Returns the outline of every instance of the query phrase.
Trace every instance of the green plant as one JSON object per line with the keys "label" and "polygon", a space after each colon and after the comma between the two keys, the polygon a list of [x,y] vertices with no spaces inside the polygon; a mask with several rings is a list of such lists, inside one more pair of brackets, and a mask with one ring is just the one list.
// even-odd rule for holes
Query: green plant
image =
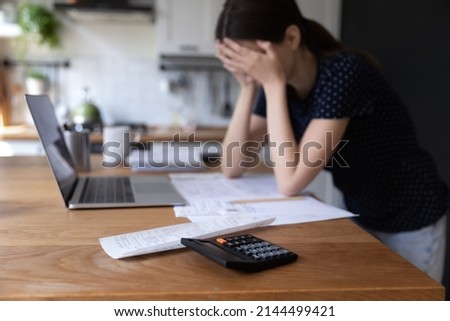
{"label": "green plant", "polygon": [[60,38],[59,33],[61,25],[55,14],[42,5],[33,3],[24,3],[19,6],[18,15],[18,23],[23,33],[22,38],[25,38],[27,42],[30,41],[36,41],[38,45],[48,45],[51,49],[60,46]]}
{"label": "green plant", "polygon": [[36,70],[31,70],[27,72],[26,75],[28,78],[32,78],[45,81],[49,79],[48,78],[43,72]]}

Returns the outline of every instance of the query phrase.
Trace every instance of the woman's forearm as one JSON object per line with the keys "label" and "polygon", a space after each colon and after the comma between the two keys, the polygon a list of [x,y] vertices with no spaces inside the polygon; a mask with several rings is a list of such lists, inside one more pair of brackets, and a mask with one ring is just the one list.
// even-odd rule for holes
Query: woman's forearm
{"label": "woman's forearm", "polygon": [[278,187],[281,193],[287,196],[298,194],[316,177],[329,161],[344,134],[349,122],[349,118],[333,119],[313,119],[308,125],[299,144],[296,141],[292,129],[286,98],[285,88],[281,85],[277,85],[265,88],[267,103],[267,125],[270,136],[271,152],[271,160],[275,164],[274,171]]}
{"label": "woman's forearm", "polygon": [[227,131],[222,146],[223,152],[221,170],[228,177],[238,177],[243,173],[245,169],[242,165],[242,160],[245,155],[245,151],[242,149],[250,139],[250,121],[254,99],[255,99],[257,89],[255,84],[249,84],[242,87]]}
{"label": "woman's forearm", "polygon": [[279,189],[284,194],[288,195],[295,194],[292,190],[292,185],[294,180],[296,154],[298,158],[298,145],[295,140],[292,129],[287,105],[286,86],[282,83],[264,87],[266,93],[267,107],[267,120],[268,132],[270,136],[270,150],[271,160],[274,164],[274,171]]}

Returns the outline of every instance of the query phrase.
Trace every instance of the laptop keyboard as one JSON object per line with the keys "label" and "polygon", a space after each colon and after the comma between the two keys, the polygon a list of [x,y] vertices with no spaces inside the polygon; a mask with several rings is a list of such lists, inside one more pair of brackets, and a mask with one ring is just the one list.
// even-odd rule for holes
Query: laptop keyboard
{"label": "laptop keyboard", "polygon": [[132,203],[135,201],[129,177],[86,177],[86,184],[80,199],[80,202],[85,203]]}

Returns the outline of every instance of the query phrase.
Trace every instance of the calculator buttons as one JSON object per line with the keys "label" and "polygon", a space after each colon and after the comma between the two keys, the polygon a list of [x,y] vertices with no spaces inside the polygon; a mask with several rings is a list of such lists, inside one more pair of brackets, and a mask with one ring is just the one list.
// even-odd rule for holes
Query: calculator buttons
{"label": "calculator buttons", "polygon": [[241,236],[228,238],[217,238],[216,241],[218,243],[226,246],[234,250],[244,254],[256,260],[260,260],[269,259],[283,255],[285,255],[290,252],[286,250],[283,251],[279,246],[271,244],[266,241],[258,239],[250,235],[245,235]]}

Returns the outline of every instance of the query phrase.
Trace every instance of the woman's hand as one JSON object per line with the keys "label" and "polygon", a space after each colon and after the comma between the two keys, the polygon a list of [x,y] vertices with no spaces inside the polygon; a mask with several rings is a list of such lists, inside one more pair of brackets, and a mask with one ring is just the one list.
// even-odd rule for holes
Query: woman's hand
{"label": "woman's hand", "polygon": [[242,89],[243,88],[249,85],[254,86],[256,85],[254,79],[247,75],[242,71],[239,71],[235,69],[230,67],[228,61],[229,59],[225,56],[224,52],[226,51],[224,42],[216,42],[216,55],[222,62],[225,69],[229,71],[233,75],[240,85]]}
{"label": "woman's hand", "polygon": [[258,50],[253,50],[241,45],[234,41],[229,39],[224,39],[224,42],[218,44],[218,57],[223,63],[225,68],[236,76],[246,79],[253,79],[265,87],[275,83],[278,84],[284,84],[286,81],[286,76],[275,47],[272,43],[268,42],[257,41]]}

